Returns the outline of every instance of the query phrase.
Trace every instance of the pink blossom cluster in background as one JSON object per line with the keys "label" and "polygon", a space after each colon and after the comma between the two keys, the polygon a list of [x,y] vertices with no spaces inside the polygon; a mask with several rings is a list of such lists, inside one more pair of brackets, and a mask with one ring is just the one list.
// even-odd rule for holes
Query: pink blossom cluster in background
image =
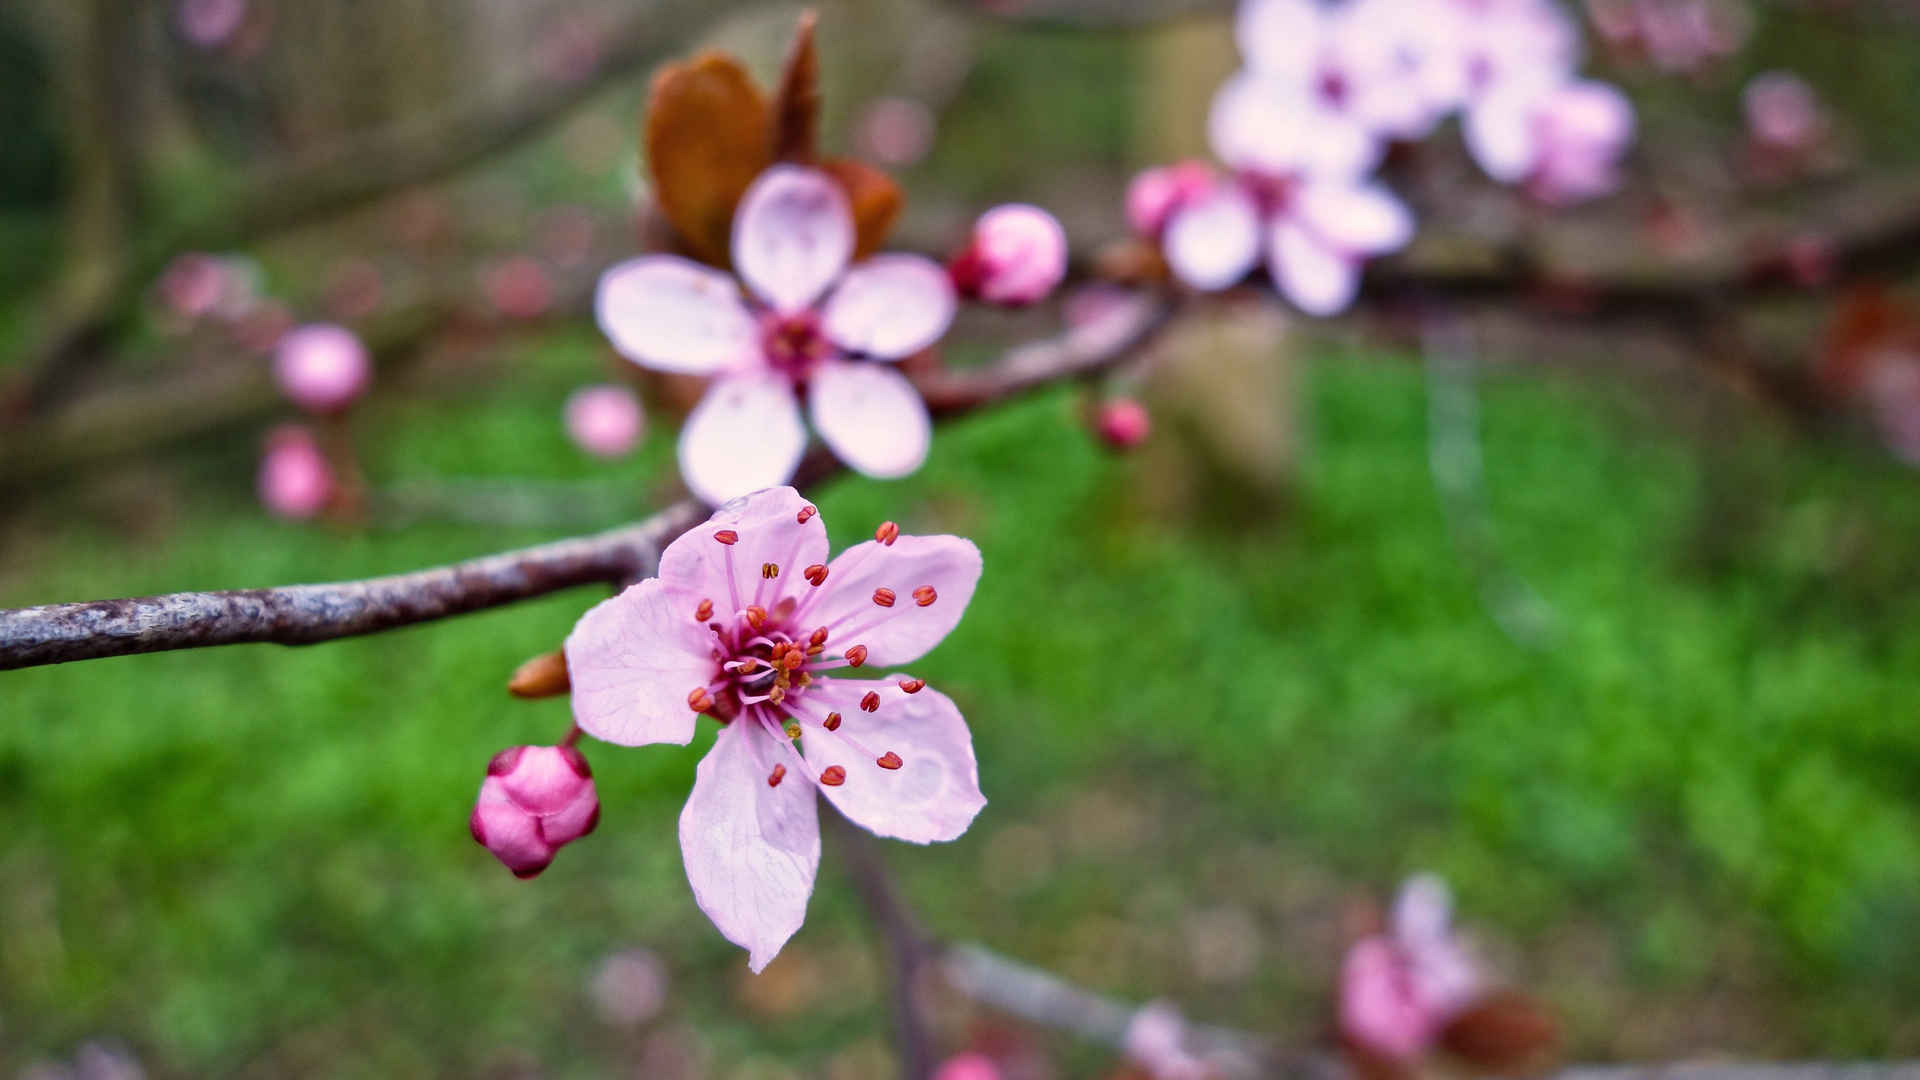
{"label": "pink blossom cluster in background", "polygon": [[1365,1052],[1396,1062],[1413,1061],[1430,1051],[1445,1025],[1479,998],[1484,988],[1479,970],[1451,927],[1451,899],[1445,884],[1435,877],[1420,874],[1404,883],[1393,905],[1387,930],[1353,944],[1345,959],[1339,985],[1339,1024],[1342,1035]]}
{"label": "pink blossom cluster in background", "polygon": [[[323,418],[337,417],[345,413],[364,393],[371,379],[371,360],[365,347],[354,333],[338,325],[319,323],[297,327],[282,334],[274,349],[273,370],[278,386],[289,401],[307,413]],[[258,491],[263,504],[276,515],[292,519],[312,518],[325,511],[339,491],[336,469],[310,429],[299,425],[284,425],[269,435],[258,475]]]}
{"label": "pink blossom cluster in background", "polygon": [[1639,60],[1665,72],[1683,73],[1696,71],[1738,52],[1752,32],[1752,15],[1742,0],[1585,0],[1586,12],[1596,34],[1610,52],[1623,58]]}
{"label": "pink blossom cluster in background", "polygon": [[1242,0],[1235,29],[1245,67],[1220,88],[1210,110],[1208,136],[1226,174],[1194,161],[1152,169],[1136,178],[1128,194],[1128,217],[1136,230],[1159,243],[1174,276],[1192,288],[1210,292],[1230,287],[1262,264],[1282,294],[1309,315],[1334,315],[1352,304],[1366,260],[1399,250],[1412,240],[1416,222],[1407,207],[1372,176],[1390,143],[1423,138],[1449,115],[1460,115],[1468,150],[1488,175],[1553,204],[1567,204],[1606,194],[1617,185],[1617,167],[1633,136],[1634,111],[1616,87],[1579,79],[1579,26],[1552,0]]}
{"label": "pink blossom cluster in background", "polygon": [[277,516],[297,520],[312,518],[321,513],[333,497],[336,486],[332,469],[310,430],[300,425],[287,425],[275,429],[266,439],[257,479],[258,496],[268,510]]}
{"label": "pink blossom cluster in background", "polygon": [[620,385],[598,385],[580,388],[570,396],[564,405],[564,425],[572,441],[591,456],[609,459],[621,457],[631,452],[644,431],[644,415],[634,391]]}

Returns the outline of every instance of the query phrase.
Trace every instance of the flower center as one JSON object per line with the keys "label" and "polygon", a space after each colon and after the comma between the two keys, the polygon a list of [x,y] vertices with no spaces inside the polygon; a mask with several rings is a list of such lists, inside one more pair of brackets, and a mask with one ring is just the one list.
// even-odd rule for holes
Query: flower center
{"label": "flower center", "polygon": [[768,313],[762,316],[761,329],[763,353],[769,366],[798,381],[805,378],[815,365],[833,354],[833,346],[822,333],[818,317],[811,310],[788,314]]}
{"label": "flower center", "polygon": [[1299,185],[1299,179],[1292,175],[1278,175],[1244,171],[1238,177],[1243,189],[1254,201],[1263,218],[1277,217],[1285,212],[1290,204]]}
{"label": "flower center", "polygon": [[1344,72],[1338,68],[1329,66],[1322,69],[1319,76],[1317,88],[1320,95],[1327,104],[1337,109],[1346,104],[1350,91],[1349,81]]}

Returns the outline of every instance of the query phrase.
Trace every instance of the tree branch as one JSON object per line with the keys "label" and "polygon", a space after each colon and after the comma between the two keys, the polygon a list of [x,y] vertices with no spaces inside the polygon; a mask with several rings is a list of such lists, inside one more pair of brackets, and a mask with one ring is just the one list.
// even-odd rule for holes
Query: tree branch
{"label": "tree branch", "polygon": [[930,942],[900,895],[872,836],[836,812],[827,815],[830,825],[839,834],[844,860],[857,892],[886,940],[896,1047],[900,1057],[898,1074],[908,1080],[925,1080],[932,1075],[934,1061],[933,1044],[921,976],[930,955]]}

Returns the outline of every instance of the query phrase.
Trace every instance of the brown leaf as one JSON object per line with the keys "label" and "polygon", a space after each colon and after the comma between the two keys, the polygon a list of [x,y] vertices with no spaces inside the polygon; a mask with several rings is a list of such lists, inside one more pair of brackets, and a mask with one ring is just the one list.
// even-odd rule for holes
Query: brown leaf
{"label": "brown leaf", "polygon": [[1558,1023],[1541,1005],[1525,995],[1511,990],[1490,994],[1453,1019],[1440,1034],[1441,1046],[1482,1071],[1505,1073],[1541,1070],[1552,1064],[1559,1045]]}
{"label": "brown leaf", "polygon": [[815,41],[816,12],[807,9],[801,16],[772,107],[772,160],[812,164],[817,157],[820,99],[818,86],[819,64]]}
{"label": "brown leaf", "polygon": [[849,159],[829,159],[820,166],[840,184],[851,205],[856,224],[856,238],[855,259],[863,258],[877,251],[888,235],[903,205],[904,197],[898,185],[884,172],[860,162]]}
{"label": "brown leaf", "polygon": [[708,51],[686,63],[666,67],[653,80],[646,120],[645,143],[657,201],[692,255],[722,268],[730,264],[731,223],[736,205],[755,177],[770,164],[769,113],[763,97],[739,62],[723,54]]}
{"label": "brown leaf", "polygon": [[570,689],[570,681],[564,651],[556,650],[525,661],[515,672],[508,683],[508,691],[515,696],[528,699],[544,698],[567,693]]}

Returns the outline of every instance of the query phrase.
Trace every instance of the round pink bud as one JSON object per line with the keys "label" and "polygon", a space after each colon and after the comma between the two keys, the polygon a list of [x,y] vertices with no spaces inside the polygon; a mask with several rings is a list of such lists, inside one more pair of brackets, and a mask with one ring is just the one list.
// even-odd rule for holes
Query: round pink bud
{"label": "round pink bud", "polygon": [[985,1055],[970,1051],[948,1059],[937,1068],[934,1074],[934,1080],[1000,1080],[1001,1073],[992,1060]]}
{"label": "round pink bud", "polygon": [[1761,146],[1790,153],[1804,151],[1818,141],[1823,126],[1820,106],[1812,88],[1796,75],[1782,70],[1758,75],[1747,84],[1742,95],[1743,108],[1750,137]]}
{"label": "round pink bud", "polygon": [[333,324],[308,324],[292,330],[281,338],[276,349],[275,374],[282,391],[299,407],[314,413],[336,412],[352,404],[364,391],[370,379],[370,360],[366,349],[351,331]]}
{"label": "round pink bud", "polygon": [[1141,236],[1157,239],[1176,210],[1209,190],[1213,182],[1213,171],[1203,162],[1188,160],[1173,165],[1152,168],[1139,173],[1130,184],[1126,196],[1126,208],[1129,224]]}
{"label": "round pink bud", "polygon": [[644,429],[644,415],[633,392],[622,385],[599,385],[581,388],[569,396],[564,408],[565,428],[574,442],[589,454],[604,458],[615,458],[630,453]]}
{"label": "round pink bud", "polygon": [[221,300],[225,287],[225,267],[219,257],[201,253],[188,253],[176,257],[169,262],[158,283],[159,296],[169,309],[186,319],[199,319],[212,313]]}
{"label": "round pink bud", "polygon": [[514,319],[531,319],[546,313],[553,302],[553,286],[547,271],[537,259],[526,255],[519,255],[507,259],[493,267],[486,275],[485,290],[490,302],[500,313]]}
{"label": "round pink bud", "polygon": [[182,0],[177,9],[177,24],[182,35],[191,43],[202,48],[216,48],[228,42],[244,23],[248,8],[248,0]]}
{"label": "round pink bud", "polygon": [[274,514],[288,519],[309,519],[320,513],[332,498],[335,488],[332,470],[310,433],[302,427],[288,426],[274,430],[268,437],[257,479],[258,494],[264,505]]}
{"label": "round pink bud", "polygon": [[1021,306],[1036,303],[1046,298],[1065,276],[1067,261],[1067,239],[1061,224],[1047,211],[1027,204],[1008,204],[991,209],[976,221],[969,247],[955,259],[951,269],[957,287],[963,292],[994,304]]}
{"label": "round pink bud", "polygon": [[469,823],[472,835],[518,877],[531,878],[547,867],[560,847],[592,832],[599,820],[599,806],[588,762],[573,746],[514,746],[500,752],[491,760]]}
{"label": "round pink bud", "polygon": [[1130,450],[1144,442],[1151,432],[1151,417],[1145,406],[1132,398],[1116,398],[1105,402],[1099,408],[1096,419],[1096,429],[1099,436],[1109,447],[1118,450]]}

